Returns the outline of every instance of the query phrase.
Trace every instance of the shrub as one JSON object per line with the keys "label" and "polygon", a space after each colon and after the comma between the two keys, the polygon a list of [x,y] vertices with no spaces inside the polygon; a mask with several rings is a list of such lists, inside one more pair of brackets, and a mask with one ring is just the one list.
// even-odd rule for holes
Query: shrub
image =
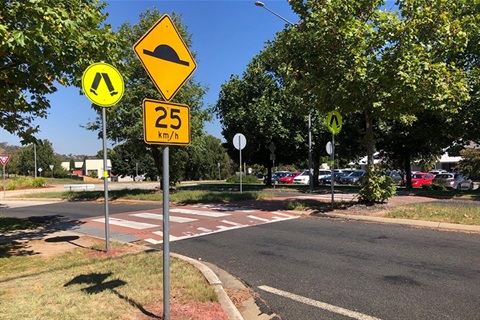
{"label": "shrub", "polygon": [[384,202],[396,194],[396,187],[394,184],[394,180],[389,176],[380,173],[373,170],[367,170],[366,175],[362,177],[362,187],[359,192],[359,202],[366,203],[373,203]]}
{"label": "shrub", "polygon": [[32,187],[37,188],[39,188],[45,186],[46,182],[47,181],[43,178],[38,177],[38,178],[33,179],[32,182]]}
{"label": "shrub", "polygon": [[433,183],[431,184],[422,185],[422,189],[427,190],[432,190],[447,191],[447,188],[445,186],[438,184]]}

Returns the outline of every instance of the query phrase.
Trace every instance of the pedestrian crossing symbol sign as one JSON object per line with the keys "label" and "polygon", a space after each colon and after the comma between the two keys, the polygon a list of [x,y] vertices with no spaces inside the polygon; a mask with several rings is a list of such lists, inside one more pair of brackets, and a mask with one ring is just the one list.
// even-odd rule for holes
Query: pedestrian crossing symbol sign
{"label": "pedestrian crossing symbol sign", "polygon": [[95,104],[104,107],[112,106],[119,102],[123,95],[124,91],[124,84],[122,76],[116,68],[106,63],[94,63],[87,68],[84,73],[82,79],[82,89],[90,101]]}

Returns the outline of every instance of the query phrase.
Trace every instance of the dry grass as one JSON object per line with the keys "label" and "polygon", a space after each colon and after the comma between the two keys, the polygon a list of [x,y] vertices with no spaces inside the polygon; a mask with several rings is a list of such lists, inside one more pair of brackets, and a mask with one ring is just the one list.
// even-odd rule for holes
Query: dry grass
{"label": "dry grass", "polygon": [[[163,289],[162,285],[163,273],[163,260],[161,252],[155,251],[136,252],[130,246],[113,243],[109,254],[103,251],[104,246],[101,242],[89,247],[77,247],[64,253],[49,256],[38,251],[38,247],[27,248],[28,244],[9,245],[10,253],[0,259],[0,318],[5,320],[14,319],[88,319],[92,320],[115,319],[159,319],[162,315]],[[172,313],[193,304],[197,309],[208,305],[207,309],[217,308],[217,297],[213,288],[209,286],[202,274],[194,267],[172,257],[170,264],[170,290],[172,305]]]}

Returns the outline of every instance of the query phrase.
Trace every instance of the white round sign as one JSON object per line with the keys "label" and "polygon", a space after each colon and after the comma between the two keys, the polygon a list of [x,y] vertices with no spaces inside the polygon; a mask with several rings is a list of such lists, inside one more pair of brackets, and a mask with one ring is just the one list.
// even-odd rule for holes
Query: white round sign
{"label": "white round sign", "polygon": [[246,139],[244,135],[240,133],[238,133],[234,136],[233,141],[234,147],[238,150],[242,150],[246,145]]}
{"label": "white round sign", "polygon": [[330,156],[332,153],[332,148],[333,150],[332,145],[332,143],[329,141],[326,145],[326,151]]}

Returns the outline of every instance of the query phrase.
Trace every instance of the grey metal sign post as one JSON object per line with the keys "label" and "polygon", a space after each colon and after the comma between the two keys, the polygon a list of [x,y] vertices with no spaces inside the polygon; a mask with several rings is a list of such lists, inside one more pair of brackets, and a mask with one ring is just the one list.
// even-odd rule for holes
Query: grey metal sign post
{"label": "grey metal sign post", "polygon": [[240,177],[240,193],[242,193],[242,159],[241,150],[245,147],[246,143],[246,139],[244,135],[240,133],[238,133],[234,136],[233,141],[234,146],[238,151],[239,149],[239,161],[240,167],[239,165]]}
{"label": "grey metal sign post", "polygon": [[332,134],[332,140],[331,145],[327,144],[327,151],[331,156],[331,206],[333,210],[334,204],[334,172],[335,150],[335,140],[334,136],[340,132],[342,127],[342,116],[336,111],[330,111],[327,116],[327,121],[326,123],[329,130]]}

